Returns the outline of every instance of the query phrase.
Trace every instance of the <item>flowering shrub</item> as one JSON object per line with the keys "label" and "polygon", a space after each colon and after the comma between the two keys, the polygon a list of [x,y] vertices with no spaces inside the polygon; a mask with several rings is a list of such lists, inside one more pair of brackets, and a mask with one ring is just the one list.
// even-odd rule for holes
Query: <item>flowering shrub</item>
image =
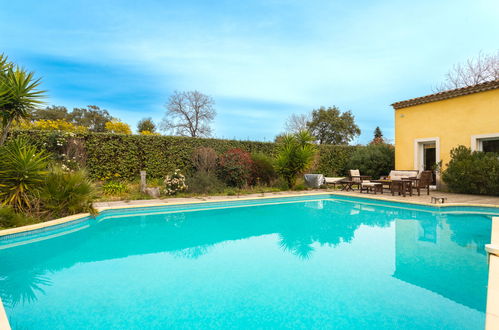
{"label": "flowering shrub", "polygon": [[224,181],[227,185],[237,187],[241,187],[248,183],[251,175],[252,165],[253,164],[251,156],[248,152],[237,148],[228,151],[220,156],[218,162],[218,175],[220,179]]}
{"label": "flowering shrub", "polygon": [[169,195],[173,195],[179,192],[184,191],[188,188],[188,187],[185,182],[185,176],[181,173],[179,169],[176,169],[172,175],[167,175],[164,181],[165,187],[165,193]]}
{"label": "flowering shrub", "polygon": [[67,132],[84,133],[88,131],[87,127],[75,125],[74,124],[61,119],[55,120],[39,120],[32,122],[23,121],[19,124],[19,128],[23,129],[46,130]]}
{"label": "flowering shrub", "polygon": [[132,134],[131,127],[127,124],[119,121],[114,120],[112,121],[106,122],[105,127],[106,131],[117,134]]}

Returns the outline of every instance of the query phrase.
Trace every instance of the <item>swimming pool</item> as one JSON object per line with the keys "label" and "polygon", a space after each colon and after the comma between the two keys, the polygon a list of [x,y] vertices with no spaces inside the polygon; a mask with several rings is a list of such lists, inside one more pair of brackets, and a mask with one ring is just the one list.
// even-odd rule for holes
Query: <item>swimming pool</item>
{"label": "swimming pool", "polygon": [[167,206],[104,211],[98,217],[79,220],[54,228],[0,238],[0,296],[13,329],[97,328],[101,329],[168,328],[337,328],[484,329],[488,261],[483,246],[490,242],[491,219],[499,210],[490,208],[452,207],[439,208],[328,195]]}

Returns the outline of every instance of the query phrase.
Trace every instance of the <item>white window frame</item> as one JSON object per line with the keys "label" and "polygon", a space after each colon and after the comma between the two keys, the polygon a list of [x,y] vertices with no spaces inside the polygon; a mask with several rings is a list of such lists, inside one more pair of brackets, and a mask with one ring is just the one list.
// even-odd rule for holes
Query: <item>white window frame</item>
{"label": "white window frame", "polygon": [[[423,155],[424,150],[423,145],[433,143],[435,144],[436,154],[436,162],[439,163],[441,159],[440,158],[440,137],[431,137],[429,138],[420,138],[414,140],[414,170],[422,171],[424,170],[424,166],[423,162],[424,158],[424,153]],[[437,181],[438,179],[438,172],[437,174]]]}
{"label": "white window frame", "polygon": [[483,143],[481,143],[485,140],[494,140],[499,139],[499,133],[493,133],[489,134],[485,134],[475,135],[471,136],[471,142],[470,146],[472,151],[483,151]]}

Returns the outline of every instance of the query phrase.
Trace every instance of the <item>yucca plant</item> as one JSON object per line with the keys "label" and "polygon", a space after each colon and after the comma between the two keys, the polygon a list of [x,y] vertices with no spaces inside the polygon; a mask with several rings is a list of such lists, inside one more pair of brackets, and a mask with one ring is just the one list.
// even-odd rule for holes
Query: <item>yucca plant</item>
{"label": "yucca plant", "polygon": [[293,187],[296,181],[297,176],[309,168],[312,164],[317,148],[313,143],[314,139],[308,131],[302,131],[296,134],[286,134],[280,138],[278,153],[275,163],[276,171],[279,174],[285,179],[289,188]]}
{"label": "yucca plant", "polygon": [[53,167],[46,178],[45,184],[40,194],[41,205],[44,210],[48,212],[51,217],[60,217],[83,212],[96,213],[95,209],[91,206],[94,198],[94,187],[88,178],[84,170],[72,172],[65,171],[58,167]]}
{"label": "yucca plant", "polygon": [[32,197],[36,197],[47,175],[48,158],[49,154],[44,151],[38,151],[36,147],[23,138],[17,138],[10,141],[5,145],[0,147],[0,200],[2,205],[9,205],[18,210],[26,210],[32,207]]}
{"label": "yucca plant", "polygon": [[35,79],[33,72],[29,72],[24,69],[9,62],[6,56],[2,54],[0,56],[0,113],[2,128],[2,134],[0,138],[0,145],[3,145],[6,140],[9,131],[14,121],[27,118],[30,114],[42,101],[45,91],[39,90],[40,79]]}

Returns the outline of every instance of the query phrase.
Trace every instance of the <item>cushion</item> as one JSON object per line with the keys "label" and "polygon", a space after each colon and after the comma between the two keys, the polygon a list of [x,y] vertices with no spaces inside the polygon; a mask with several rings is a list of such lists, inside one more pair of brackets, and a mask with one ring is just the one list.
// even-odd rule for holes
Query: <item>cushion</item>
{"label": "cushion", "polygon": [[350,175],[353,176],[360,176],[360,172],[357,168],[356,170],[350,170]]}

